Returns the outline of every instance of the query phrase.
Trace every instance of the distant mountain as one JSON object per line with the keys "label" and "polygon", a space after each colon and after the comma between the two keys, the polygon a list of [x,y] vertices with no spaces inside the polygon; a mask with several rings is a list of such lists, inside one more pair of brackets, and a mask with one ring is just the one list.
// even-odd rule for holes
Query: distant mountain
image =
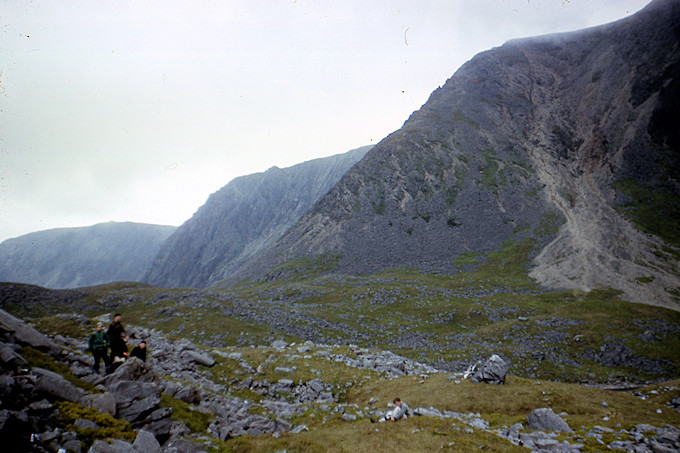
{"label": "distant mountain", "polygon": [[346,153],[309,161],[284,169],[273,167],[265,172],[235,178],[224,187],[210,196],[206,203],[168,239],[161,249],[144,280],[153,285],[169,287],[189,286],[204,287],[213,284],[230,275],[232,271],[255,253],[270,245],[304,214],[357,162],[367,153],[371,146],[366,146]]}
{"label": "distant mountain", "polygon": [[627,19],[583,31],[515,40],[480,54],[461,67],[445,85],[434,91],[425,105],[407,120],[403,127],[380,142],[274,245],[258,254],[234,274],[232,278],[259,277],[286,261],[307,257],[335,264],[335,272],[362,274],[400,266],[443,272],[456,272],[461,261],[456,259],[517,244],[533,244],[531,275],[546,286],[587,290],[599,287],[617,288],[630,300],[680,308],[680,206],[680,2],[658,0]]}
{"label": "distant mountain", "polygon": [[125,222],[123,223],[109,222],[88,227],[52,229],[28,234],[12,239],[8,239],[0,244],[0,281],[28,283],[54,289],[62,289],[89,286],[116,281],[140,281],[165,240],[169,237],[176,227]]}

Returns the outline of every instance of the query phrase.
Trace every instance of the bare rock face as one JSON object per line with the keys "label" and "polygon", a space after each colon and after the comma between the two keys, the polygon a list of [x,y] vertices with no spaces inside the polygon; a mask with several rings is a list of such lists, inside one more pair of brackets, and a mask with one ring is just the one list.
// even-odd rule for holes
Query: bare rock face
{"label": "bare rock face", "polygon": [[144,280],[154,285],[168,287],[192,286],[203,287],[215,284],[226,277],[256,252],[272,244],[345,174],[349,168],[362,158],[371,147],[367,146],[342,154],[314,160],[283,169],[273,167],[265,172],[236,178],[211,196],[203,206],[168,239],[159,252]]}
{"label": "bare rock face", "polygon": [[[534,240],[535,252],[531,276],[549,287],[588,290],[606,286],[622,291],[629,300],[678,308],[680,304],[672,294],[680,285],[677,257],[680,244],[678,222],[666,221],[680,218],[680,147],[677,101],[680,90],[680,1],[656,1],[630,18],[584,31],[517,40],[480,54],[461,67],[445,85],[434,91],[425,105],[408,119],[402,128],[381,141],[354,168],[271,248],[265,250],[236,272],[235,278],[261,276],[278,264],[299,257],[311,258],[344,273],[367,273],[395,267],[411,267],[442,272],[455,272],[454,257],[467,251],[490,252],[508,241]],[[654,213],[635,203],[648,198],[660,206]]]}

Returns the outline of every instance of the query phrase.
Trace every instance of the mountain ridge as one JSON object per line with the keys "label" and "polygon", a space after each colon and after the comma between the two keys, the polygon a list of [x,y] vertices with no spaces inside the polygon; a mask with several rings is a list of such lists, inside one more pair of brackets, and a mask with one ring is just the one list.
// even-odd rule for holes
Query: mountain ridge
{"label": "mountain ridge", "polygon": [[86,227],[52,229],[31,233],[3,241],[0,245],[0,281],[7,281],[33,284],[54,289],[74,288],[124,280],[131,281],[140,281],[153,258],[160,248],[161,244],[175,230],[174,226],[157,225],[128,222],[108,222]]}
{"label": "mountain ridge", "polygon": [[[455,272],[454,258],[467,252],[486,253],[509,241],[535,240],[531,276],[546,286],[587,290],[608,286],[623,292],[629,300],[678,308],[680,277],[677,270],[677,227],[663,238],[645,231],[626,204],[632,199],[630,192],[616,187],[621,180],[632,179],[634,188],[649,184],[652,191],[667,191],[669,200],[664,207],[671,218],[678,215],[680,188],[674,178],[680,171],[677,133],[666,116],[677,103],[679,29],[680,1],[655,1],[630,18],[585,30],[513,41],[481,53],[462,66],[443,86],[434,91],[422,108],[412,114],[402,128],[384,139],[271,248],[263,251],[235,274],[234,279],[260,276],[287,260],[326,255],[338,257],[336,273],[367,273],[404,266],[440,272]],[[653,233],[657,225],[647,225]]]}
{"label": "mountain ridge", "polygon": [[298,219],[353,165],[364,156],[371,146],[367,146],[329,157],[311,160],[283,169],[274,166],[264,172],[238,177],[210,196],[207,202],[168,239],[159,252],[143,281],[154,285],[174,287],[181,286],[205,287],[224,278],[250,256],[276,240]]}

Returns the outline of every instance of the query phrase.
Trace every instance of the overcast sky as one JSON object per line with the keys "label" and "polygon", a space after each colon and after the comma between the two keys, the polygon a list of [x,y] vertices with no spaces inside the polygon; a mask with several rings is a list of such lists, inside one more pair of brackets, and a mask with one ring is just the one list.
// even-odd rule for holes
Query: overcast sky
{"label": "overcast sky", "polygon": [[510,39],[580,29],[617,20],[641,9],[649,0],[413,0],[409,1],[249,0],[134,1],[0,0],[0,241],[34,231],[60,227],[85,226],[112,220],[179,225],[192,216],[211,194],[237,176],[259,172],[274,166],[285,167],[377,142],[396,129],[467,60]]}

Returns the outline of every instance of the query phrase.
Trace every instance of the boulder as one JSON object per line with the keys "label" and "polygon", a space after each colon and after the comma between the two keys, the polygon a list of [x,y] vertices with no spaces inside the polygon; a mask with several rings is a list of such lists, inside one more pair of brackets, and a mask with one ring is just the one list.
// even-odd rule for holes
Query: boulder
{"label": "boulder", "polygon": [[174,422],[171,418],[172,408],[159,408],[150,413],[145,419],[137,423],[135,426],[141,427],[151,433],[158,438],[166,438],[171,434],[176,423],[184,424],[181,422]]}
{"label": "boulder", "polygon": [[0,344],[0,363],[7,365],[11,364],[12,362],[26,364],[26,360],[20,355],[13,350],[9,345],[5,344]]}
{"label": "boulder", "polygon": [[190,404],[199,404],[202,398],[200,392],[195,387],[189,386],[180,386],[176,392],[173,396],[181,400]]}
{"label": "boulder", "polygon": [[470,378],[471,382],[481,382],[493,384],[504,384],[507,372],[509,368],[510,364],[506,362],[498,355],[494,354],[482,365],[477,367],[477,368],[472,374]]}
{"label": "boulder", "polygon": [[182,438],[170,438],[163,446],[163,453],[201,453],[205,452],[205,445],[198,443]]}
{"label": "boulder", "polygon": [[271,347],[275,348],[276,349],[285,349],[288,345],[289,344],[282,340],[276,340],[271,343]]}
{"label": "boulder", "polygon": [[71,440],[65,441],[63,444],[63,449],[67,451],[67,452],[80,453],[82,450],[82,444],[79,440],[73,439]]}
{"label": "boulder", "polygon": [[559,415],[554,413],[552,409],[548,408],[540,408],[532,411],[528,417],[527,428],[534,430],[562,432],[573,432],[573,431],[566,422]]}
{"label": "boulder", "polygon": [[138,433],[133,445],[134,450],[143,453],[161,453],[161,447],[159,443],[156,439],[154,435],[148,431],[141,429]]}
{"label": "boulder", "polygon": [[118,439],[114,439],[109,442],[111,443],[101,440],[96,440],[92,445],[88,451],[88,453],[128,453],[135,452],[132,445],[125,441]]}
{"label": "boulder", "polygon": [[186,350],[182,352],[183,358],[191,362],[192,362],[209,367],[215,366],[215,360],[207,354],[203,354],[196,351],[190,350]]}
{"label": "boulder", "polygon": [[49,396],[53,399],[59,399],[77,403],[86,395],[85,391],[75,386],[60,375],[51,371],[37,367],[33,367],[31,371],[35,378],[35,390]]}
{"label": "boulder", "polygon": [[160,398],[160,390],[154,383],[130,381],[119,381],[109,385],[107,388],[110,393],[114,396],[117,405],[128,403],[138,399],[155,398]]}
{"label": "boulder", "polygon": [[146,363],[134,357],[132,357],[124,362],[112,373],[103,379],[102,384],[106,387],[117,382],[124,381],[134,381],[160,384],[161,380]]}
{"label": "boulder", "polygon": [[86,408],[92,408],[97,410],[103,413],[107,413],[115,417],[116,409],[116,401],[113,395],[109,393],[104,393],[102,394],[88,394],[83,397],[80,402],[81,405]]}
{"label": "boulder", "polygon": [[0,332],[4,331],[10,333],[14,338],[17,343],[30,346],[38,349],[59,351],[60,348],[51,342],[49,338],[39,332],[21,320],[0,309]]}
{"label": "boulder", "polygon": [[142,420],[157,409],[160,402],[160,398],[149,397],[144,399],[136,400],[127,405],[117,406],[117,413],[118,417],[131,422],[141,421]]}

